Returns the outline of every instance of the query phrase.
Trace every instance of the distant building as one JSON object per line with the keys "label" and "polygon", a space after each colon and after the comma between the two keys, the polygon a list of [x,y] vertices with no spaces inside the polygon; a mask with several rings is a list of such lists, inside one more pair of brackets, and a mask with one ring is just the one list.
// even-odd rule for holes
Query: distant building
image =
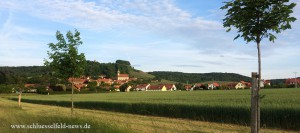
{"label": "distant building", "polygon": [[194,89],[192,88],[195,86],[188,84],[186,85],[184,85],[185,90],[189,91]]}
{"label": "distant building", "polygon": [[149,89],[146,90],[149,91],[167,91],[167,90],[165,86],[166,85],[150,85]]}
{"label": "distant building", "polygon": [[147,91],[150,86],[150,84],[138,84],[136,87],[136,91]]}
{"label": "distant building", "polygon": [[87,87],[86,81],[88,80],[85,78],[70,78],[67,80],[71,83],[73,83],[73,88],[74,86],[77,90],[81,91],[79,90],[83,87]]}
{"label": "distant building", "polygon": [[129,75],[127,74],[120,74],[120,72],[118,69],[117,76],[117,80],[125,81],[124,80],[126,81],[129,80]]}
{"label": "distant building", "polygon": [[217,89],[215,88],[221,86],[217,83],[215,82],[207,85],[209,86],[207,87],[210,91],[210,88],[212,90]]}
{"label": "distant building", "polygon": [[132,89],[132,86],[130,84],[125,90],[125,92],[130,92],[130,89]]}
{"label": "distant building", "polygon": [[294,85],[296,83],[298,83],[296,84],[300,86],[300,78],[288,78],[290,79],[286,79],[285,84],[288,85]]}
{"label": "distant building", "polygon": [[25,84],[24,87],[26,88],[31,87],[35,87],[35,84]]}
{"label": "distant building", "polygon": [[23,85],[26,86],[24,87],[28,89],[27,92],[32,93],[36,93],[37,92],[37,88],[36,90],[35,87],[37,85],[33,84],[27,84]]}
{"label": "distant building", "polygon": [[264,85],[266,85],[271,86],[271,80],[264,80]]}
{"label": "distant building", "polygon": [[97,84],[98,87],[101,83],[107,83],[105,84],[111,85],[113,82],[113,80],[109,78],[108,79],[106,78],[100,78],[96,80]]}
{"label": "distant building", "polygon": [[233,89],[241,89],[250,88],[251,87],[251,83],[242,81],[240,82],[234,83],[230,83],[226,85],[228,87],[226,88]]}
{"label": "distant building", "polygon": [[166,90],[169,91],[175,91],[177,89],[175,85],[173,84],[165,84]]}
{"label": "distant building", "polygon": [[175,85],[173,84],[161,84],[157,85],[150,85],[150,87],[145,91],[175,91],[177,89]]}
{"label": "distant building", "polygon": [[244,87],[251,88],[252,86],[253,85],[249,82],[241,81],[240,83],[244,84],[246,86]]}

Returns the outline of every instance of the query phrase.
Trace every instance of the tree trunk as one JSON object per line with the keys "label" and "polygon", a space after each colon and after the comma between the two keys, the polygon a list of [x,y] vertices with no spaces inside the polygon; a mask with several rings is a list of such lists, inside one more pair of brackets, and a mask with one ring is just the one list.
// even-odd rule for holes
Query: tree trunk
{"label": "tree trunk", "polygon": [[71,101],[71,105],[72,103],[71,108],[71,112],[73,115],[74,104],[73,99],[74,87],[73,89],[74,83],[74,79],[72,77],[71,90],[72,88]]}
{"label": "tree trunk", "polygon": [[259,131],[260,127],[260,94],[259,94],[261,87],[260,85],[261,81],[261,74],[262,76],[261,71],[261,55],[260,46],[260,42],[257,42],[258,58],[258,83],[257,98],[257,124],[258,126],[257,131],[258,129],[257,133]]}

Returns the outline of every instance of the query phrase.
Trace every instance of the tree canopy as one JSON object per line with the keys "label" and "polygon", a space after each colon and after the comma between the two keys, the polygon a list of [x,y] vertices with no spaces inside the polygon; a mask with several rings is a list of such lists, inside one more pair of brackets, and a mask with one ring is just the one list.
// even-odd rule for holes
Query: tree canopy
{"label": "tree canopy", "polygon": [[223,19],[224,23],[223,24],[224,27],[228,28],[227,31],[231,31],[231,27],[235,27],[238,31],[238,35],[234,39],[241,37],[247,42],[253,41],[257,43],[261,42],[262,38],[267,38],[271,41],[275,41],[276,37],[273,33],[279,33],[284,30],[291,29],[291,22],[293,22],[297,19],[291,16],[292,10],[296,5],[295,3],[289,3],[289,0],[232,0],[228,2],[224,2],[225,4],[221,9],[228,9],[225,19]]}
{"label": "tree canopy", "polygon": [[45,65],[50,67],[56,76],[66,79],[72,77],[78,77],[82,75],[84,71],[84,69],[86,65],[86,61],[85,57],[83,53],[78,54],[78,46],[82,44],[82,43],[79,30],[78,32],[76,29],[74,34],[70,31],[67,32],[66,37],[58,31],[56,33],[56,38],[58,42],[56,43],[49,43],[48,45],[51,50],[52,51],[47,51],[49,59],[50,60],[45,60]]}

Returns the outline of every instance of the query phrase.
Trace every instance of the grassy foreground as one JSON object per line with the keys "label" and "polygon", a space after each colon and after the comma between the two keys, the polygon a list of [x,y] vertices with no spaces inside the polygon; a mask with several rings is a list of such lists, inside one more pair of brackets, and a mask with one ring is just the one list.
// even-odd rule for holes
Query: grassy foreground
{"label": "grassy foreground", "polygon": [[[79,94],[75,96],[75,107],[80,108],[105,110],[129,113],[180,118],[186,118],[196,120],[225,123],[231,123],[243,125],[248,125],[250,122],[250,90],[221,90],[219,91],[212,91],[176,92],[142,92],[120,93],[98,94]],[[261,94],[266,96],[261,101],[261,119],[262,127],[286,129],[291,130],[300,130],[300,89],[269,89],[267,90],[262,90]],[[34,103],[56,105],[70,107],[70,95],[54,95],[50,96],[40,95],[32,95],[30,96],[24,96],[23,101]]]}
{"label": "grassy foreground", "polygon": [[[28,104],[23,104],[22,108],[19,108],[17,102],[8,101],[7,99],[0,98],[0,109],[1,107],[0,114],[0,132],[7,133],[33,133],[38,132],[38,133],[42,132],[47,133],[59,132],[63,133],[72,132],[90,132],[92,133],[101,131],[102,132],[113,133],[118,132],[125,133],[130,131],[125,128],[122,129],[114,126],[117,124],[104,122],[93,118],[87,119],[83,116],[76,113],[78,112],[73,113],[76,115],[71,116],[70,109],[62,108],[47,106]],[[63,128],[57,128],[58,125]],[[24,125],[24,128],[20,127]],[[56,127],[54,126],[56,123]]]}
{"label": "grassy foreground", "polygon": [[[227,124],[214,123],[170,118],[147,116],[136,115],[120,113],[101,111],[97,110],[79,109],[75,109],[75,117],[70,117],[70,108],[60,107],[56,106],[42,105],[26,103],[22,103],[22,109],[18,108],[17,102],[8,100],[6,99],[0,98],[0,121],[1,119],[0,127],[0,131],[5,133],[32,132],[101,132],[112,132],[116,133],[121,132],[167,132],[181,132],[179,133],[186,132],[250,132],[250,127]],[[90,129],[20,129],[12,129],[9,125],[16,124],[33,124],[31,123],[48,124],[56,123],[79,124],[87,124],[92,125]],[[279,133],[286,132],[288,131],[269,129],[261,129],[261,132],[272,133]]]}

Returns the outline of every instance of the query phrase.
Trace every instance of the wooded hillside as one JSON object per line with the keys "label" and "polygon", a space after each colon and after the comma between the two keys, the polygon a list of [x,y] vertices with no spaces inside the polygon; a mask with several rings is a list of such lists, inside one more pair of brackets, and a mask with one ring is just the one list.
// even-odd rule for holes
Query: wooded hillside
{"label": "wooded hillside", "polygon": [[232,73],[190,73],[174,72],[160,71],[156,71],[154,72],[150,72],[149,74],[156,76],[156,78],[160,79],[164,79],[173,81],[186,83],[187,82],[192,83],[196,83],[208,81],[235,81],[233,82],[245,81],[250,82],[252,78],[238,74]]}
{"label": "wooded hillside", "polygon": [[[85,76],[90,76],[93,78],[97,78],[101,75],[106,75],[106,78],[112,78],[116,77],[117,72],[119,69],[121,73],[128,74],[132,77],[138,78],[162,80],[162,79],[184,83],[188,82],[191,83],[196,83],[210,81],[232,81],[236,82],[241,81],[245,81],[250,82],[252,78],[234,73],[192,73],[172,72],[158,71],[146,73],[139,70],[134,69],[131,65],[129,61],[118,60],[114,63],[100,63],[96,61],[87,61],[86,65],[87,64],[85,72]],[[50,69],[43,66],[22,66],[18,67],[0,67],[0,84],[8,84],[31,83],[39,83],[47,81],[47,82],[51,82],[49,77],[51,77],[52,73]]]}

